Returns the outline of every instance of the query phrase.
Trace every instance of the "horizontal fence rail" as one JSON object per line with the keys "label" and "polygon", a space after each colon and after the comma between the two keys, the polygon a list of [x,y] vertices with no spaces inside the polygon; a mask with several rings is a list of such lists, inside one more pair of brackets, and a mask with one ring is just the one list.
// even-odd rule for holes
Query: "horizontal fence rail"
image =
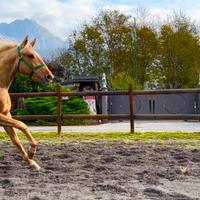
{"label": "horizontal fence rail", "polygon": [[[10,93],[10,96],[15,98],[20,97],[37,97],[56,96],[58,101],[57,108],[58,111],[56,115],[16,115],[12,117],[19,120],[35,120],[39,119],[48,120],[56,120],[58,128],[58,134],[62,133],[61,132],[62,123],[64,119],[112,119],[110,120],[119,119],[126,119],[130,120],[130,132],[134,133],[134,120],[138,119],[141,120],[200,120],[200,115],[196,114],[134,114],[134,99],[135,95],[150,95],[169,94],[173,94],[196,93],[200,93],[200,88],[184,89],[176,89],[154,90],[138,90],[134,91],[130,86],[129,90],[123,91],[102,91],[80,92],[61,92],[61,87],[62,86],[58,85],[57,92],[46,92],[24,93]],[[62,114],[62,97],[71,96],[110,96],[112,95],[124,95],[129,96],[129,104],[130,114],[98,114],[94,115],[78,114]]]}
{"label": "horizontal fence rail", "polygon": [[[200,88],[195,88],[191,89],[173,89],[155,90],[143,90],[131,91],[132,95],[149,95],[168,94],[175,94],[194,93],[200,93]],[[61,92],[61,96],[92,96],[90,95],[97,96],[102,96],[121,95],[129,95],[130,93],[130,91],[92,91],[90,92]],[[57,96],[58,94],[58,92],[34,92],[32,93],[10,93],[10,96],[15,97],[38,97],[53,96]]]}
{"label": "horizontal fence rail", "polygon": [[[133,115],[134,119],[143,120],[200,120],[200,115],[196,114],[152,114],[135,114],[137,115]],[[61,117],[63,121],[63,119],[130,119],[130,115],[128,114],[99,114],[95,115],[77,114],[63,114]],[[14,118],[20,120],[35,120],[39,119],[48,120],[53,120],[57,119],[57,115],[15,115]]]}

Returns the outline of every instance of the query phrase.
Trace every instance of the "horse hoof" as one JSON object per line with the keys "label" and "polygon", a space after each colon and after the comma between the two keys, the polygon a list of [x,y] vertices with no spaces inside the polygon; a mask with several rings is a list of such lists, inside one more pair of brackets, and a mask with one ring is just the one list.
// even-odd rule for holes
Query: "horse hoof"
{"label": "horse hoof", "polygon": [[31,168],[37,170],[38,171],[42,168],[33,160],[30,161],[30,166]]}

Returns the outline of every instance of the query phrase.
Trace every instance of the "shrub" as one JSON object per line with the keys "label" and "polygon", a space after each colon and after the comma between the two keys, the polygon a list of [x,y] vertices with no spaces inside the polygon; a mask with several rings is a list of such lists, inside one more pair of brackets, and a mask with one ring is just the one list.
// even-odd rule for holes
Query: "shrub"
{"label": "shrub", "polygon": [[15,78],[9,90],[10,93],[21,92],[31,92],[48,91],[55,91],[56,87],[56,83],[52,83],[46,86],[41,85],[41,83],[34,82],[29,76],[23,74],[17,73]]}
{"label": "shrub", "polygon": [[[25,108],[21,108],[17,110],[17,114],[20,115],[45,115],[57,114],[57,97],[35,97],[33,98],[27,98],[25,101]],[[87,104],[82,98],[78,97],[69,97],[69,99],[67,100],[62,100],[62,113],[65,114],[89,114],[89,112]],[[86,121],[80,120],[65,120],[65,124],[81,124],[86,123]],[[47,126],[48,122],[50,122],[51,125],[53,123],[50,121],[45,121],[38,120],[37,122],[44,125],[46,123]]]}

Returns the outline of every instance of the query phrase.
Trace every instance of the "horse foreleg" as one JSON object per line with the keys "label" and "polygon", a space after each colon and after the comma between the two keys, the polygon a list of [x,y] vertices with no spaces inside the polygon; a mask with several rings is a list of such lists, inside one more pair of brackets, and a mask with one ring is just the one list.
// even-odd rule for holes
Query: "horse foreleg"
{"label": "horse foreleg", "polygon": [[22,131],[26,136],[30,143],[31,147],[29,151],[28,150],[29,158],[33,158],[33,157],[36,152],[37,141],[33,138],[30,132],[28,127],[22,122],[18,120],[13,119],[10,113],[7,113],[7,115],[0,114],[0,124],[4,126],[5,124],[5,126],[14,127]]}
{"label": "horse foreleg", "polygon": [[[29,141],[31,146],[31,147],[30,151],[31,150],[28,155],[29,160],[30,159],[32,158],[36,151],[36,147],[37,143],[35,139],[34,139],[30,133],[30,132],[27,126],[22,122],[18,120],[16,120],[12,118],[10,113],[7,113],[7,115],[4,115],[0,113],[0,125],[7,127],[13,128],[12,127],[16,128],[20,130],[25,134]],[[34,168],[34,163],[36,161],[32,161],[31,159],[31,161],[33,164],[31,164]],[[37,170],[37,162],[35,165],[36,167],[35,167]],[[13,133],[13,130],[12,131]]]}
{"label": "horse foreleg", "polygon": [[13,143],[18,149],[22,155],[22,156],[24,159],[29,165],[31,167],[38,170],[40,169],[40,166],[33,160],[29,158],[29,155],[28,155],[20,141],[18,136],[14,128],[10,127],[4,126],[4,128],[7,133],[10,137]]}

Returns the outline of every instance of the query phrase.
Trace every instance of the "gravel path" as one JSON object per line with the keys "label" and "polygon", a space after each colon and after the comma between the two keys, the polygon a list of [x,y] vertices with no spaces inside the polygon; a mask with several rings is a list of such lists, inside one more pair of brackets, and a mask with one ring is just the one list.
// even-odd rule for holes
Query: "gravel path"
{"label": "gravel path", "polygon": [[[147,132],[151,131],[164,132],[174,132],[178,131],[189,132],[200,132],[200,122],[196,121],[191,121],[187,122],[183,121],[136,121],[135,124],[135,130],[139,132]],[[106,123],[98,125],[82,126],[62,126],[62,131],[65,132],[129,132],[130,130],[130,123],[127,121],[123,122],[120,122]],[[57,131],[57,127],[55,126],[33,126],[29,129],[33,132],[40,132],[38,131],[45,132],[53,132]],[[3,131],[3,128],[0,128],[0,131]]]}

